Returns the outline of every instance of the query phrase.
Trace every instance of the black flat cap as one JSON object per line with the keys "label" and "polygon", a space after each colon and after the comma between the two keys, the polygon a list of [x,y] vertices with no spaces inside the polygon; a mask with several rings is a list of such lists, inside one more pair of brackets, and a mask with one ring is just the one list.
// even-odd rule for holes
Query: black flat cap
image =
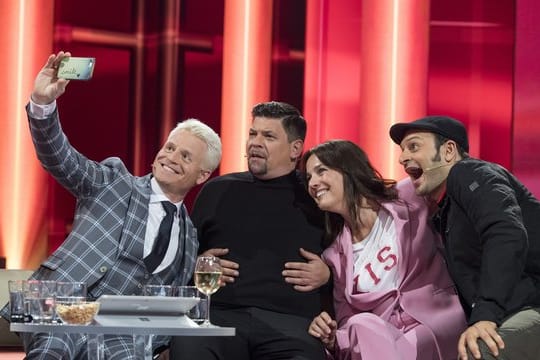
{"label": "black flat cap", "polygon": [[399,145],[405,136],[407,132],[414,130],[417,131],[426,131],[435,133],[443,136],[456,142],[465,152],[469,152],[469,146],[467,133],[463,124],[459,121],[453,118],[446,116],[427,116],[408,123],[396,123],[389,129],[390,136],[395,143]]}

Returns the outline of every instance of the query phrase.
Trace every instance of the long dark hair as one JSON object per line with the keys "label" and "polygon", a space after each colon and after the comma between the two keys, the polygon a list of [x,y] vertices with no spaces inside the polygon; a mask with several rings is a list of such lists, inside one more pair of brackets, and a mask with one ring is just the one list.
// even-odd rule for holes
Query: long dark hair
{"label": "long dark hair", "polygon": [[[389,201],[397,199],[396,181],[383,178],[380,174],[371,164],[365,152],[358,145],[346,140],[332,140],[320,144],[314,147],[305,153],[300,165],[305,175],[306,163],[311,155],[315,155],[326,166],[342,174],[343,180],[344,195],[350,217],[354,222],[358,217],[358,205],[362,197],[368,200],[379,204],[383,201]],[[342,216],[334,213],[325,212],[325,220],[326,236],[328,241],[333,241],[342,230],[344,224],[344,220]],[[357,223],[352,223],[353,230],[357,230]],[[306,187],[309,182],[305,179]]]}

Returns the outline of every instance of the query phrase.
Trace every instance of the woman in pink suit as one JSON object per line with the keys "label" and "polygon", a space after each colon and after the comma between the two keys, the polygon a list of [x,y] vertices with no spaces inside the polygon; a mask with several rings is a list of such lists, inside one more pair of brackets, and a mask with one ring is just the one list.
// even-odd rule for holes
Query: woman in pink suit
{"label": "woman in pink suit", "polygon": [[466,326],[464,313],[440,252],[441,242],[430,227],[427,206],[423,199],[415,195],[413,186],[408,179],[398,183],[385,179],[373,168],[364,152],[351,141],[328,141],[313,148],[304,155],[302,162],[306,171],[308,191],[322,210],[326,211],[326,230],[328,238],[333,241],[323,254],[333,273],[335,320],[324,311],[310,324],[309,333],[323,341],[330,359],[373,360],[457,359],[457,340]]}

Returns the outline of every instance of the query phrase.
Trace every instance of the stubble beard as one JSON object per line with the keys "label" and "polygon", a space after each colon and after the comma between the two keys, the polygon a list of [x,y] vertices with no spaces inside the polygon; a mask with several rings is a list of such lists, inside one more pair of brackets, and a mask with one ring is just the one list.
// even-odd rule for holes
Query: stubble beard
{"label": "stubble beard", "polygon": [[[417,187],[416,186],[415,191],[416,195],[421,196],[430,196],[434,192],[435,192],[438,186],[433,186],[430,181],[428,177],[426,177],[425,171],[422,175],[423,179],[422,183]],[[440,165],[441,159],[440,149],[438,149],[436,154],[431,158],[431,163],[429,167],[432,168]],[[436,174],[435,173],[431,173],[427,175],[432,177],[432,181]],[[440,169],[436,169],[435,172],[439,170]]]}
{"label": "stubble beard", "polygon": [[257,164],[257,160],[253,161],[248,160],[248,168],[250,172],[254,175],[263,175],[267,174],[268,170],[267,168],[267,164],[266,160],[263,160],[261,164]]}
{"label": "stubble beard", "polygon": [[427,191],[426,190],[424,186],[423,186],[424,184],[421,185],[415,188],[415,191],[416,195],[420,196],[424,196],[429,195],[429,192]]}

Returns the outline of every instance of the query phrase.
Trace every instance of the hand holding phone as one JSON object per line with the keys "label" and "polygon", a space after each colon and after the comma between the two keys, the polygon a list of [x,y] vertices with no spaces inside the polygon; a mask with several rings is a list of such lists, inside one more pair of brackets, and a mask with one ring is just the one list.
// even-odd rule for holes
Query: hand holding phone
{"label": "hand holding phone", "polygon": [[57,77],[70,80],[88,80],[92,77],[95,64],[95,58],[91,57],[66,57],[59,64]]}

